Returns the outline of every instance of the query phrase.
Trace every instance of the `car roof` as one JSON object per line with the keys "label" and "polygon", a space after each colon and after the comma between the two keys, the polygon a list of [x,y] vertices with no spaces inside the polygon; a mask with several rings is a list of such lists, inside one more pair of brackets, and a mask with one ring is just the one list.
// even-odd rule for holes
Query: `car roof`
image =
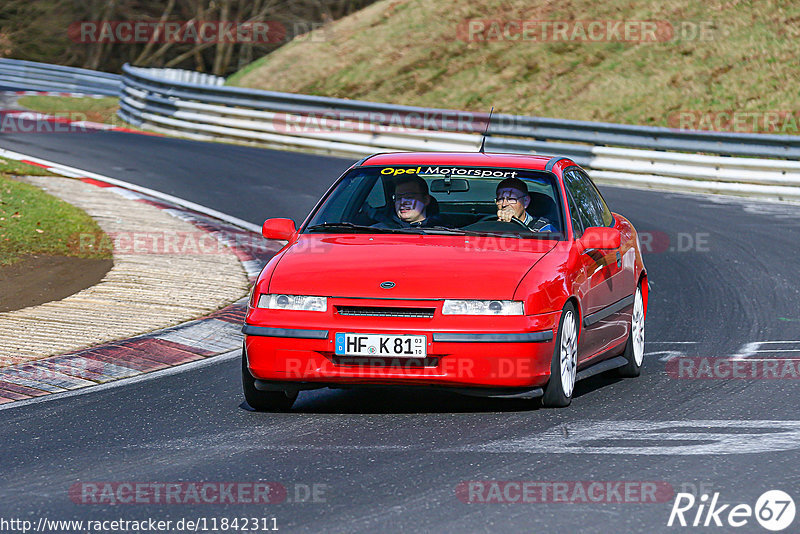
{"label": "car roof", "polygon": [[551,160],[555,163],[568,158],[547,156],[504,153],[456,152],[398,152],[394,153],[385,153],[369,156],[360,162],[360,166],[422,165],[450,165],[488,167],[515,168],[538,170],[550,170],[547,165]]}

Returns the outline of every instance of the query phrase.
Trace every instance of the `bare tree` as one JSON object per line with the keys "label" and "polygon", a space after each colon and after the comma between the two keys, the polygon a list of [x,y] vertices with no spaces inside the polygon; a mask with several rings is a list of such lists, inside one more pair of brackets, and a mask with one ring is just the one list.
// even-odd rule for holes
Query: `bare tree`
{"label": "bare tree", "polygon": [[175,5],[175,0],[169,0],[159,20],[153,35],[132,64],[138,65],[150,63],[154,58],[164,54],[169,48],[171,44],[167,41],[152,57],[149,57],[153,49],[160,38],[164,23],[168,20],[171,13]]}
{"label": "bare tree", "polygon": [[[312,26],[340,18],[370,4],[375,0],[166,0],[49,0],[45,3],[26,0],[0,0],[0,33],[4,38],[3,54],[10,57],[79,66],[117,72],[126,61],[141,66],[160,66],[185,68],[225,75],[272,51],[297,34],[310,30]],[[198,25],[207,22],[238,24],[265,22],[272,28],[286,26],[285,37],[271,29],[269,42],[227,42],[223,39],[213,39],[207,42],[200,39],[182,43],[180,39],[164,39],[164,23],[180,22],[185,30],[188,24]],[[67,28],[86,21],[97,23],[98,27],[113,28],[113,21],[156,22],[154,34],[144,43],[96,39],[86,42],[69,35]],[[52,30],[63,27],[62,32]],[[93,37],[100,37],[99,30]]]}

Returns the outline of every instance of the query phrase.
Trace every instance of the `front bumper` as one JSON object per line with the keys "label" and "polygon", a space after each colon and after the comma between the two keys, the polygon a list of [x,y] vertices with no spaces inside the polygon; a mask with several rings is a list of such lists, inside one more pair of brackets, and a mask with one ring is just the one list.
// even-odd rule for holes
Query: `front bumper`
{"label": "front bumper", "polygon": [[[362,384],[433,385],[449,387],[528,388],[543,386],[549,379],[556,332],[560,316],[559,312],[524,316],[441,316],[441,302],[432,318],[361,317],[337,315],[334,305],[326,313],[314,312],[250,309],[244,329],[249,371],[257,380],[290,383],[356,385]],[[425,335],[427,344],[427,358],[382,358],[337,356],[334,351],[335,334],[340,332]],[[420,301],[391,304],[419,306]]]}

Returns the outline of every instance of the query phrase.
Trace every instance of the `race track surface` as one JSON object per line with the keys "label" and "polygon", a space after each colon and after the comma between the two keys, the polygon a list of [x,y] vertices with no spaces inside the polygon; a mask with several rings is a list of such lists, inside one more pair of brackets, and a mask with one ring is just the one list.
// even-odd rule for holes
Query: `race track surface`
{"label": "race track surface", "polygon": [[[245,408],[240,390],[240,364],[236,358],[178,374],[58,400],[0,410],[0,498],[3,518],[168,520],[234,517],[276,518],[279,531],[374,532],[507,532],[545,528],[558,532],[665,532],[676,492],[719,493],[719,503],[754,505],[763,492],[777,488],[800,497],[800,424],[797,379],[679,379],[667,372],[668,357],[792,358],[800,355],[799,275],[800,207],[740,200],[603,187],[603,193],[613,210],[625,214],[648,239],[652,252],[644,255],[651,283],[645,362],[641,378],[621,380],[603,375],[579,383],[571,407],[564,409],[534,409],[524,401],[476,399],[441,393],[402,390],[322,390],[302,393],[291,414],[259,414]],[[351,160],[121,133],[87,134],[0,134],[0,147],[93,171],[181,197],[258,224],[270,216],[301,218]],[[287,488],[287,499],[277,505],[120,504],[113,506],[73,503],[68,492],[78,482],[240,482],[273,481]],[[672,491],[653,502],[579,502],[524,503],[462,503],[456,487],[470,481],[589,482],[650,482]],[[742,532],[764,531],[752,516]],[[303,498],[314,484],[318,499]],[[694,521],[696,506],[685,517]]]}

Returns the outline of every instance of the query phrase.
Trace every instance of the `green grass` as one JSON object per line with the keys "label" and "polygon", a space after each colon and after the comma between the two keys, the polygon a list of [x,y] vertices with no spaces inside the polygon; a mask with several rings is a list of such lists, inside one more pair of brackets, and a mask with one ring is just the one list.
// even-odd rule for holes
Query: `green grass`
{"label": "green grass", "polygon": [[239,81],[246,75],[252,71],[258,68],[267,62],[269,56],[264,56],[250,63],[235,73],[230,76],[226,79],[225,84],[226,85],[234,86],[239,85]]}
{"label": "green grass", "polygon": [[122,122],[116,117],[116,112],[119,108],[118,99],[114,97],[98,98],[50,96],[37,96],[24,96],[18,99],[19,105],[31,110],[54,115],[76,121],[87,121],[111,124],[116,124]]}
{"label": "green grass", "polygon": [[[783,0],[746,1],[742,0],[679,0],[632,2],[625,0],[568,0],[532,3],[525,0],[479,0],[475,2],[429,2],[425,0],[382,0],[321,30],[320,38],[293,41],[244,68],[229,79],[228,84],[277,91],[313,94],[363,100],[484,112],[494,105],[496,112],[572,119],[666,126],[673,126],[679,111],[760,113],[778,111],[798,113],[797,44],[800,34],[800,3]],[[469,19],[562,21],[579,20],[663,21],[677,30],[673,38],[653,43],[604,42],[466,41],[459,37],[458,26]],[[703,24],[708,28],[705,35],[680,34],[680,29]],[[799,133],[797,127],[775,133]]]}
{"label": "green grass", "polygon": [[28,164],[13,160],[8,160],[0,158],[0,174],[5,175],[22,175],[45,176],[54,176],[55,174],[41,167]]}
{"label": "green grass", "polygon": [[22,96],[18,101],[19,105],[33,111],[59,116],[74,121],[87,121],[107,124],[136,131],[147,131],[124,121],[116,115],[119,108],[119,103],[116,97],[93,98],[81,97],[41,96]]}
{"label": "green grass", "polygon": [[42,254],[90,258],[107,259],[112,257],[110,241],[93,219],[82,210],[46,193],[37,187],[11,179],[12,175],[53,175],[43,169],[17,162],[0,159],[0,266],[12,264],[29,254]]}

